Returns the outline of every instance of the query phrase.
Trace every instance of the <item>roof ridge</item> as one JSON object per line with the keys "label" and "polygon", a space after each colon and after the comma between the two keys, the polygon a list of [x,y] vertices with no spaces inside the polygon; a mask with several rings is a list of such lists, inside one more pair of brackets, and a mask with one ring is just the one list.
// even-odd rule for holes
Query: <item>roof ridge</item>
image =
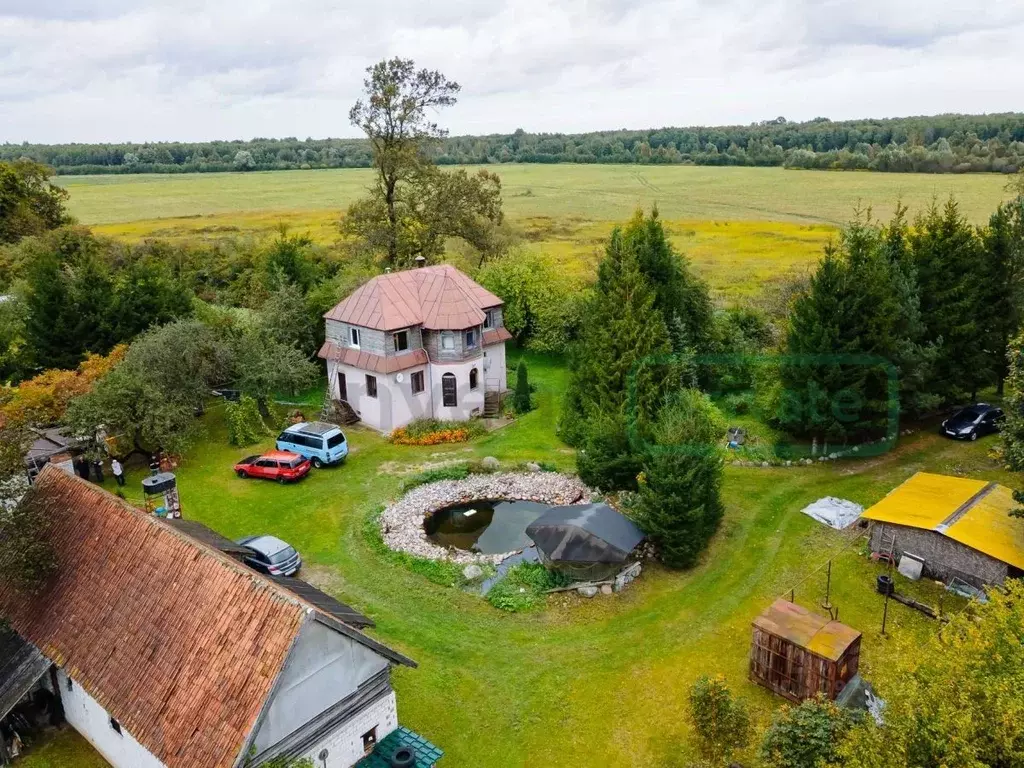
{"label": "roof ridge", "polygon": [[989,483],[964,502],[947,517],[933,529],[937,532],[944,533],[964,516],[984,498],[994,491],[998,487],[998,483],[991,481]]}

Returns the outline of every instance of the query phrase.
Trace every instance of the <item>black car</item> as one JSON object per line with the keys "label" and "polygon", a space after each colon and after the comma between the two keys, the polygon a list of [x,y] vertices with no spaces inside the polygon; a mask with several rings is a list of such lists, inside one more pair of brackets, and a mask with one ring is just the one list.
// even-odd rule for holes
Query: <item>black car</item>
{"label": "black car", "polygon": [[273,536],[263,535],[246,537],[236,542],[253,550],[253,556],[245,558],[245,563],[254,570],[276,576],[293,576],[298,573],[301,567],[301,559],[296,550],[285,542]]}
{"label": "black car", "polygon": [[944,435],[957,439],[974,441],[979,437],[999,431],[1004,415],[1002,409],[985,403],[979,403],[961,409],[948,419],[942,422],[941,430]]}

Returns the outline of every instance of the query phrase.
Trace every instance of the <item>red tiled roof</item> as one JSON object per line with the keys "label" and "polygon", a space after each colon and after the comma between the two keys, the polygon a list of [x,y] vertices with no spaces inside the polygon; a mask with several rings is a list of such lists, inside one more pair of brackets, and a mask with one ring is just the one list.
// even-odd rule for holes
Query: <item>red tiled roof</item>
{"label": "red tiled roof", "polygon": [[450,265],[437,265],[377,276],[364,284],[326,314],[324,318],[380,330],[395,330],[421,324],[426,328],[434,330],[459,330],[482,324],[484,317],[483,309],[502,305],[502,300]]}
{"label": "red tiled roof", "polygon": [[[43,513],[52,520],[51,539],[57,558],[57,571],[42,593],[30,598],[0,583],[0,613],[8,618],[13,628],[59,666],[150,752],[170,768],[226,768],[234,765],[259,717],[300,628],[313,608],[250,570],[92,484],[48,464],[22,503],[42,506]],[[356,630],[339,625],[338,630],[369,645],[384,648]]]}
{"label": "red tiled roof", "polygon": [[486,346],[497,343],[507,341],[512,339],[512,334],[504,327],[498,327],[500,328],[490,329],[483,332],[483,345]]}
{"label": "red tiled roof", "polygon": [[319,358],[333,360],[360,369],[382,374],[388,374],[427,364],[428,358],[426,351],[421,348],[396,356],[388,357],[334,344],[326,341],[318,352]]}

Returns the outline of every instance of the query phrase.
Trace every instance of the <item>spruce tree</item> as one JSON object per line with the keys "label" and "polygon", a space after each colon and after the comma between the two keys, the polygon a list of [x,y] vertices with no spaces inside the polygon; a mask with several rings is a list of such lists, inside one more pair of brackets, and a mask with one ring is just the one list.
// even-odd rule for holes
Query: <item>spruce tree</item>
{"label": "spruce tree", "polygon": [[1000,205],[990,219],[988,227],[982,233],[984,256],[979,267],[981,273],[979,321],[985,336],[985,350],[991,360],[990,366],[994,372],[998,391],[1002,394],[1004,381],[1010,371],[1005,352],[1012,336],[1020,327],[1024,297],[1024,194],[1009,202]]}
{"label": "spruce tree", "polygon": [[983,303],[981,259],[982,247],[977,233],[962,215],[955,200],[951,198],[941,210],[934,204],[925,215],[918,218],[910,239],[920,287],[921,312],[929,339],[941,342],[935,363],[932,391],[947,403],[975,395],[983,385],[994,383],[995,373],[991,356],[985,350],[985,330],[982,325]]}
{"label": "spruce tree", "polygon": [[626,246],[621,231],[617,229],[612,233],[605,258],[599,266],[596,289],[584,312],[581,340],[572,355],[569,387],[563,406],[562,426],[575,425],[562,430],[563,439],[573,439],[577,445],[584,430],[579,425],[598,414],[627,418],[641,430],[653,420],[666,386],[664,371],[652,362],[666,357],[671,351],[667,328],[661,315],[654,309],[655,293],[640,270],[636,252]]}
{"label": "spruce tree", "polygon": [[636,253],[640,269],[655,292],[655,308],[662,316],[667,328],[672,329],[675,324],[681,325],[687,343],[683,346],[677,346],[677,334],[672,334],[673,351],[681,352],[688,346],[699,352],[706,352],[711,342],[714,310],[707,284],[692,272],[687,259],[676,251],[669,241],[656,207],[648,218],[639,209],[622,232],[625,246]]}
{"label": "spruce tree", "polygon": [[513,398],[513,406],[517,414],[524,414],[528,412],[532,409],[530,384],[529,385],[527,367],[524,359],[520,359],[517,367],[515,388]]}
{"label": "spruce tree", "polygon": [[82,348],[73,335],[73,318],[69,310],[71,302],[67,283],[58,253],[45,250],[35,255],[27,268],[27,287],[26,304],[27,314],[25,329],[37,366],[41,368],[53,368],[72,369],[81,361]]}

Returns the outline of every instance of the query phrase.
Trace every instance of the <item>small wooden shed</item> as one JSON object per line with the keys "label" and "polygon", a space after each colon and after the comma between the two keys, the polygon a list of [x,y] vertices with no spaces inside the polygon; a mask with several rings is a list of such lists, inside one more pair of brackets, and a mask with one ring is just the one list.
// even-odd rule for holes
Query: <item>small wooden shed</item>
{"label": "small wooden shed", "polygon": [[833,701],[858,671],[861,642],[861,633],[837,621],[813,613],[799,605],[779,598],[754,621],[749,674],[751,680],[797,703],[821,693]]}

